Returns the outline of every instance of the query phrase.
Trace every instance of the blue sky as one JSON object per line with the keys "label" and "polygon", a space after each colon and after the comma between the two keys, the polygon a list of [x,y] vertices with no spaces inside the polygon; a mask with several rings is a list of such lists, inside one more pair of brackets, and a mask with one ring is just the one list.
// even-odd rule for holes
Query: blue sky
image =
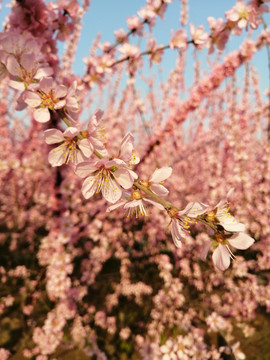
{"label": "blue sky", "polygon": [[[90,6],[89,10],[84,19],[84,24],[81,38],[73,71],[77,74],[82,75],[85,68],[82,58],[88,56],[90,47],[98,32],[102,34],[102,41],[114,41],[113,31],[122,28],[127,29],[126,24],[126,18],[133,15],[145,4],[145,0],[92,0]],[[209,29],[207,22],[207,17],[212,16],[216,18],[220,17],[224,18],[224,13],[234,5],[235,0],[190,0],[188,4],[189,8],[189,21],[191,21],[197,26],[203,24],[208,31]],[[174,0],[174,2],[168,6],[164,21],[158,19],[157,24],[154,29],[154,36],[156,37],[158,44],[167,44],[170,39],[170,33],[171,29],[176,30],[180,27],[179,21],[180,9],[180,0]],[[260,84],[262,91],[269,87],[268,78],[267,52],[265,48],[255,55],[252,62],[259,71],[261,79]],[[163,73],[162,78],[165,79],[170,70],[174,68],[176,56],[176,52],[171,50],[167,50],[162,65]],[[238,48],[239,44],[243,41],[243,36],[237,37],[232,35],[231,40],[227,43],[225,51],[222,56]],[[189,50],[188,59],[188,65],[186,71],[186,76],[187,84],[191,86],[193,79],[193,63],[192,50]],[[9,2],[4,0],[0,16],[0,21],[2,22],[8,10],[4,6]],[[199,55],[203,68],[207,68],[205,52]],[[154,66],[149,72],[154,73],[158,71],[159,66]],[[268,13],[265,17],[266,22],[270,25],[270,16]],[[137,44],[137,39],[133,39],[134,43]],[[144,45],[142,41],[142,50]],[[242,70],[239,70],[240,75]]]}

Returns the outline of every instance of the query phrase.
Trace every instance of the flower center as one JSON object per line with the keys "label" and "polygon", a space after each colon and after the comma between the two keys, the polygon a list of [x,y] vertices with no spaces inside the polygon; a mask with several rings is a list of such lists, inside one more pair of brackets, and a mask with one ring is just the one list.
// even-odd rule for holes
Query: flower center
{"label": "flower center", "polygon": [[142,199],[142,197],[141,193],[137,190],[133,190],[132,194],[131,195],[132,200],[138,200]]}
{"label": "flower center", "polygon": [[45,93],[41,90],[38,90],[38,91],[41,96],[42,104],[43,107],[47,107],[48,109],[53,110],[55,105],[59,100],[58,99],[54,97],[54,91],[52,90],[51,89],[50,93]]}

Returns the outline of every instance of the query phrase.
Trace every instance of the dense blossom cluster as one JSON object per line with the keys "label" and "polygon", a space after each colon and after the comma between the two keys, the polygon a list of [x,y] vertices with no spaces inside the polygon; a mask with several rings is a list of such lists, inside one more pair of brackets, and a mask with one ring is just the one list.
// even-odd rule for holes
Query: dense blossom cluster
{"label": "dense blossom cluster", "polygon": [[[55,3],[42,1],[24,0],[13,3],[0,39],[0,139],[2,150],[0,159],[2,198],[0,204],[1,235],[0,242],[4,254],[0,269],[0,277],[4,295],[0,301],[0,315],[20,309],[20,319],[26,332],[22,337],[24,357],[39,360],[55,359],[61,348],[79,348],[86,356],[101,359],[118,359],[121,352],[145,359],[222,359],[223,355],[241,359],[246,357],[235,334],[235,325],[248,338],[256,333],[252,324],[259,307],[270,312],[270,287],[266,273],[269,269],[269,226],[270,122],[269,103],[261,97],[256,71],[247,65],[257,51],[270,46],[270,30],[265,26],[255,39],[247,38],[238,49],[226,55],[221,62],[214,65],[206,78],[197,66],[197,78],[190,90],[184,87],[185,53],[192,46],[196,52],[205,48],[210,54],[217,50],[221,55],[231,36],[240,36],[245,29],[255,30],[263,24],[263,14],[269,11],[265,0],[237,0],[235,5],[225,13],[225,19],[208,17],[209,32],[202,26],[189,25],[189,35],[184,27],[170,31],[167,45],[158,45],[152,31],[158,17],[163,19],[172,0],[147,0],[146,5],[126,21],[127,30],[115,30],[115,44],[95,42],[87,58],[85,74],[79,79],[71,70],[83,17],[91,1],[62,0]],[[150,67],[160,64],[165,51],[177,51],[178,57],[175,68],[161,88],[163,101],[154,90],[154,79],[147,80],[150,91],[144,99],[136,87],[136,80],[148,54]],[[106,86],[110,89],[105,111],[97,109],[84,121],[83,109],[94,107],[96,94],[101,97]],[[245,87],[242,93],[235,83],[235,73],[242,64],[246,64]],[[0,359],[8,359],[18,348],[7,348],[9,338],[0,343]],[[186,25],[188,18],[188,0],[181,0],[180,24]],[[146,37],[147,27],[149,31],[145,52],[132,43],[132,38]],[[57,53],[57,41],[67,41],[67,47],[61,63]],[[127,85],[120,96],[119,83],[122,76],[127,76]],[[222,346],[218,340],[209,339],[213,333],[224,340]],[[32,120],[23,126],[24,113]],[[245,259],[245,252],[234,253],[252,246]],[[256,107],[248,106],[251,95]],[[14,115],[14,110],[23,111],[21,117]],[[179,97],[188,91],[184,101]],[[11,318],[10,333],[14,330]]]}

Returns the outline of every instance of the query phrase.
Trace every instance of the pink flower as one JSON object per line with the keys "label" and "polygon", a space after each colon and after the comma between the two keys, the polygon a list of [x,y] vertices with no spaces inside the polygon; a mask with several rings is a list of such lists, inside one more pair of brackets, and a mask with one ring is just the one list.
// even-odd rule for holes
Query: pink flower
{"label": "pink flower", "polygon": [[24,90],[30,85],[35,83],[42,78],[53,74],[53,69],[46,64],[41,64],[35,59],[35,55],[32,53],[28,53],[21,56],[19,62],[13,55],[7,56],[5,65],[7,69],[11,76],[10,85],[13,89]]}
{"label": "pink flower", "polygon": [[168,178],[169,178],[172,172],[172,168],[170,167],[163,167],[159,169],[156,169],[148,181],[141,181],[140,183],[144,186],[149,189],[155,194],[162,197],[168,195],[169,192],[161,183]]}
{"label": "pink flower", "polygon": [[182,240],[184,240],[187,235],[188,230],[190,226],[191,218],[195,218],[200,215],[204,214],[208,210],[208,206],[202,203],[196,202],[190,202],[183,210],[179,211],[174,208],[168,210],[168,213],[171,218],[171,232],[174,243],[176,247],[181,248],[182,246]]}
{"label": "pink flower", "polygon": [[70,160],[75,166],[79,162],[84,161],[92,155],[92,150],[89,143],[88,139],[79,139],[78,136],[80,134],[80,130],[75,127],[69,127],[63,132],[57,129],[49,129],[44,132],[46,144],[53,144],[60,143],[62,144],[50,151],[48,158],[49,162],[53,167],[57,166],[61,166],[63,164],[68,164]]}
{"label": "pink flower", "polygon": [[212,17],[208,17],[207,19],[209,26],[211,30],[211,42],[209,50],[209,53],[212,53],[214,50],[214,43],[221,52],[224,48],[229,38],[230,32],[228,28],[226,28],[226,23],[222,20],[224,19],[220,18],[216,19]]}
{"label": "pink flower", "polygon": [[125,169],[129,175],[132,180],[133,178],[133,180],[138,178],[137,174],[133,171],[131,169],[132,165],[135,165],[139,163],[140,159],[134,152],[134,137],[129,131],[124,137],[122,141],[120,146],[120,150],[118,156],[113,158],[113,159],[119,167],[121,167]]}
{"label": "pink flower", "polygon": [[114,35],[116,39],[116,40],[118,43],[122,43],[127,40],[127,34],[124,29],[121,28],[121,29],[114,31]]}
{"label": "pink flower", "polygon": [[139,50],[138,46],[129,44],[130,43],[124,43],[123,45],[119,46],[118,51],[126,57],[129,57],[130,59],[139,57],[140,53],[140,48]]}
{"label": "pink flower", "polygon": [[53,83],[53,79],[50,77],[44,77],[36,87],[35,85],[34,91],[26,91],[23,98],[25,103],[26,103],[31,107],[35,109],[33,114],[36,121],[43,123],[50,121],[50,110],[56,110],[60,109],[64,107],[66,103],[65,99],[64,99],[67,94],[67,88],[63,85],[59,85],[54,87]]}
{"label": "pink flower", "polygon": [[248,24],[248,20],[250,15],[251,10],[250,7],[246,6],[245,1],[243,0],[237,0],[236,4],[229,10],[225,13],[226,18],[227,20],[238,24],[236,25],[241,29],[245,28]]}
{"label": "pink flower", "polygon": [[80,108],[79,107],[78,98],[79,94],[77,88],[77,83],[78,82],[74,81],[68,90],[65,99],[65,108],[64,106],[65,113],[70,121],[75,122],[77,120]]}
{"label": "pink flower", "polygon": [[102,141],[101,140],[102,137],[105,137],[104,130],[100,125],[102,116],[103,116],[103,111],[99,110],[97,110],[91,118],[88,125],[88,129],[85,131],[81,132],[84,137],[88,140],[89,146],[91,150],[91,156],[95,149],[96,150],[103,156],[107,156],[107,151]]}
{"label": "pink flower", "polygon": [[190,33],[194,44],[197,48],[202,49],[207,43],[209,39],[209,35],[205,32],[204,33],[204,28],[202,25],[196,28],[195,28],[193,23],[190,23]]}
{"label": "pink flower", "polygon": [[234,189],[232,187],[228,192],[227,196],[218,203],[213,210],[208,211],[205,213],[205,217],[206,221],[221,225],[224,229],[225,230],[229,232],[241,232],[245,231],[245,225],[241,223],[240,223],[231,215],[229,211],[228,198],[232,193]]}
{"label": "pink flower", "polygon": [[133,216],[135,213],[136,219],[140,216],[148,216],[144,205],[144,201],[153,205],[157,207],[162,210],[164,209],[162,205],[153,200],[143,196],[140,191],[136,189],[131,192],[123,192],[121,199],[116,203],[115,204],[110,206],[110,207],[105,211],[110,212],[121,206],[123,206],[123,208],[127,210],[127,217]]}
{"label": "pink flower", "polygon": [[150,53],[149,55],[150,63],[151,65],[153,61],[153,63],[158,64],[161,62],[164,51],[162,49],[162,45],[158,46],[156,44],[156,40],[152,38],[148,40],[147,45],[147,51],[151,52]]}
{"label": "pink flower", "polygon": [[142,35],[143,34],[142,29],[143,31],[143,24],[140,19],[140,18],[135,15],[131,17],[128,17],[127,20],[127,25],[130,30],[134,33],[136,32],[138,35]]}
{"label": "pink flower", "polygon": [[0,348],[0,359],[3,360],[7,360],[10,356],[11,355],[10,351],[4,348]]}
{"label": "pink flower", "polygon": [[188,41],[186,32],[182,29],[178,29],[173,35],[173,30],[171,30],[171,38],[172,38],[169,43],[170,48],[174,49],[175,48],[182,49],[186,49],[187,47],[187,41]]}
{"label": "pink flower", "polygon": [[85,179],[82,186],[82,192],[85,198],[87,199],[91,197],[96,193],[102,192],[103,197],[109,202],[114,203],[119,200],[122,194],[122,190],[121,187],[128,189],[132,187],[134,180],[128,171],[126,167],[114,160],[109,160],[105,158],[97,161],[80,162],[77,166],[75,172],[77,175]]}
{"label": "pink flower", "polygon": [[210,241],[206,244],[204,249],[201,255],[202,260],[205,260],[209,250],[212,245],[217,246],[213,253],[213,256],[212,256],[214,264],[217,268],[223,271],[229,267],[230,263],[230,259],[234,260],[235,257],[231,250],[229,246],[230,245],[237,249],[244,250],[250,247],[254,243],[254,239],[245,233],[239,232],[228,238],[222,233],[217,233],[215,236],[215,242]]}

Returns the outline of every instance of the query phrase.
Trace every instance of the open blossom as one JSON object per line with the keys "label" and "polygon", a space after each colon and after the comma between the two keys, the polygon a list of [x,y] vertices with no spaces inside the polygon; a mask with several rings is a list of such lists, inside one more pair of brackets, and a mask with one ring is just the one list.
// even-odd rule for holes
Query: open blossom
{"label": "open blossom", "polygon": [[138,46],[129,44],[130,43],[124,43],[123,45],[119,46],[118,51],[126,57],[129,57],[131,60],[132,58],[134,59],[140,56],[140,50]]}
{"label": "open blossom", "polygon": [[50,110],[56,110],[60,109],[64,107],[66,103],[65,99],[64,99],[67,94],[67,89],[64,85],[60,85],[54,86],[53,82],[53,78],[49,77],[44,77],[34,89],[36,91],[26,91],[23,98],[25,103],[31,107],[35,109],[33,114],[36,121],[43,123],[50,121]]}
{"label": "open blossom", "polygon": [[104,198],[109,202],[114,203],[119,200],[122,194],[122,189],[120,188],[128,189],[132,187],[134,179],[130,174],[126,166],[123,166],[122,161],[111,160],[104,158],[100,160],[94,161],[82,162],[77,165],[75,172],[77,175],[85,179],[82,186],[82,192],[85,198],[87,199],[91,197],[96,193],[101,192]]}
{"label": "open blossom", "polygon": [[88,140],[89,146],[91,150],[91,154],[96,150],[103,156],[107,156],[107,152],[101,138],[105,138],[104,129],[101,125],[101,119],[103,115],[103,111],[99,110],[97,110],[91,118],[88,125],[88,129],[82,132],[83,137],[84,137]]}
{"label": "open blossom", "polygon": [[140,183],[144,186],[149,189],[155,194],[162,197],[168,195],[169,191],[162,185],[162,182],[169,178],[172,172],[172,168],[170,167],[163,167],[159,169],[156,169],[148,181],[141,181]]}
{"label": "open blossom", "polygon": [[35,54],[31,53],[27,53],[22,55],[19,62],[15,57],[11,55],[6,58],[5,64],[8,71],[11,76],[10,85],[13,89],[23,90],[27,89],[30,85],[35,83],[44,77],[49,76],[53,74],[53,69],[46,64],[40,64],[38,60],[35,59]]}
{"label": "open blossom", "polygon": [[69,127],[63,132],[57,129],[49,129],[44,131],[45,138],[46,144],[54,144],[61,143],[59,146],[50,151],[48,158],[49,162],[53,167],[58,166],[69,163],[69,161],[75,165],[79,162],[84,161],[92,155],[92,150],[89,143],[88,139],[79,139],[78,136],[80,134],[80,130],[75,127]]}
{"label": "open blossom", "polygon": [[220,51],[224,50],[225,45],[227,42],[229,38],[230,32],[228,28],[227,29],[226,24],[222,18],[220,18],[216,19],[211,16],[207,18],[208,23],[211,30],[211,45],[209,49],[209,53],[211,54],[214,50],[214,43]]}
{"label": "open blossom", "polygon": [[171,32],[171,39],[169,43],[170,48],[174,49],[175,48],[182,49],[186,49],[187,47],[187,40],[188,42],[186,31],[182,29],[176,30],[175,35],[172,30]]}
{"label": "open blossom", "polygon": [[228,237],[222,233],[215,234],[215,241],[213,242],[211,241],[207,242],[201,255],[202,260],[205,260],[208,252],[211,246],[216,246],[212,256],[214,264],[217,268],[223,271],[227,269],[230,265],[230,259],[234,259],[235,257],[230,248],[229,245],[237,249],[244,250],[248,248],[254,243],[254,239],[250,237],[250,236],[243,232],[239,232],[230,237]]}
{"label": "open blossom", "polygon": [[190,33],[194,44],[198,49],[202,49],[207,43],[209,39],[209,37],[208,33],[204,32],[204,28],[202,25],[195,28],[194,24],[192,23],[190,23]]}
{"label": "open blossom", "polygon": [[116,203],[110,206],[107,210],[107,212],[110,212],[121,206],[127,211],[127,217],[133,216],[134,215],[135,215],[137,219],[139,216],[148,216],[146,211],[144,202],[149,203],[157,207],[162,210],[164,209],[162,205],[151,199],[142,195],[140,191],[136,189],[131,192],[126,192],[128,191],[123,192],[123,193],[120,200]]}
{"label": "open blossom", "polygon": [[143,24],[140,19],[140,18],[135,15],[131,17],[128,17],[127,20],[127,25],[130,31],[131,30],[134,34],[135,32],[139,35],[142,35],[143,33]]}
{"label": "open blossom", "polygon": [[258,8],[255,3],[251,2],[247,3],[246,5],[244,0],[237,0],[236,4],[229,10],[225,13],[226,18],[229,22],[229,24],[232,28],[233,25],[233,32],[237,34],[241,34],[241,30],[249,25],[250,25],[251,28],[256,29],[260,22],[261,22],[261,18],[259,17],[259,13],[260,15],[262,9]]}
{"label": "open blossom", "polygon": [[[213,253],[213,261],[216,267],[223,271],[229,267],[230,263],[230,258],[234,259],[235,257],[230,248],[229,245],[233,246],[234,248],[244,250],[248,248],[254,243],[254,239],[245,233],[245,225],[239,222],[230,214],[227,199],[233,193],[233,188],[229,190],[229,191],[226,197],[219,202],[213,210],[206,211],[203,215],[204,220],[217,226],[223,227],[215,233],[215,241],[211,241],[207,242],[201,255],[201,259],[205,260],[208,252],[211,246],[217,246]],[[233,235],[227,234],[229,233],[233,233]]]}
{"label": "open blossom", "polygon": [[231,215],[229,209],[228,200],[229,196],[233,193],[234,188],[230,189],[226,197],[227,198],[222,199],[214,208],[213,210],[210,210],[205,213],[204,217],[206,221],[221,225],[224,229],[225,230],[229,232],[241,232],[245,231],[245,225],[241,223],[240,223]]}
{"label": "open blossom", "polygon": [[184,240],[187,235],[188,230],[190,226],[191,218],[195,218],[200,215],[204,214],[208,208],[208,206],[202,203],[196,202],[190,202],[184,209],[179,211],[174,208],[168,209],[168,213],[171,218],[171,232],[174,243],[176,247],[181,248],[182,246],[182,240]]}
{"label": "open blossom", "polygon": [[157,46],[156,44],[156,40],[152,38],[148,40],[147,45],[147,51],[151,52],[150,53],[149,55],[150,65],[152,65],[152,62],[156,64],[158,64],[161,62],[162,58],[164,52],[162,48],[162,45]]}
{"label": "open blossom", "polygon": [[136,165],[140,162],[140,158],[134,153],[134,137],[129,131],[124,137],[122,140],[118,156],[113,158],[114,161],[120,166],[126,169],[132,179],[137,179],[137,174],[133,171],[131,169],[132,165]]}

